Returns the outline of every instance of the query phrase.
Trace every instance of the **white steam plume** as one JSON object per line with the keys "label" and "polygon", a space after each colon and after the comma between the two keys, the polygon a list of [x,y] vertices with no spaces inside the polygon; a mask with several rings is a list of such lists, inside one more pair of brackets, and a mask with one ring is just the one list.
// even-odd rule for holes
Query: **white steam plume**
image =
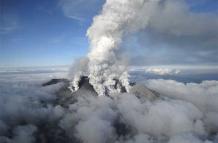
{"label": "white steam plume", "polygon": [[[98,93],[99,95],[103,95],[107,92],[112,93],[121,91],[122,86],[129,90],[128,81],[128,75],[125,64],[123,64],[122,59],[119,52],[124,38],[128,37],[132,34],[146,29],[146,33],[152,37],[152,33],[157,33],[157,38],[152,38],[158,42],[158,37],[163,37],[163,40],[170,39],[170,43],[174,44],[173,40],[176,37],[186,39],[192,40],[198,37],[212,41],[210,37],[216,37],[217,33],[217,16],[211,13],[196,13],[191,10],[190,7],[185,0],[106,0],[106,1],[101,12],[98,16],[94,17],[93,22],[87,32],[87,35],[90,41],[90,51],[87,56],[88,62],[82,71],[78,69],[74,77],[73,83],[75,91],[78,87],[78,83],[80,80],[80,76],[84,75],[84,70],[90,78],[90,82]],[[113,79],[117,79],[119,83],[118,87],[114,88],[117,83]],[[194,28],[193,25],[197,25]]]}
{"label": "white steam plume", "polygon": [[[91,26],[87,31],[87,35],[90,41],[91,45],[91,49],[88,55],[89,62],[88,67],[88,75],[90,79],[90,82],[98,93],[100,95],[104,95],[106,90],[110,93],[118,92],[121,91],[121,86],[125,87],[128,92],[129,89],[128,74],[125,66],[120,62],[120,58],[117,52],[122,42],[123,37],[130,33],[136,32],[141,29],[145,28],[148,22],[149,16],[155,8],[161,0],[107,0],[103,7],[101,14],[95,17]],[[114,87],[115,83],[114,79],[118,79],[121,85],[116,90]],[[77,79],[80,74],[75,74],[75,80]],[[75,82],[74,80],[74,86]]]}

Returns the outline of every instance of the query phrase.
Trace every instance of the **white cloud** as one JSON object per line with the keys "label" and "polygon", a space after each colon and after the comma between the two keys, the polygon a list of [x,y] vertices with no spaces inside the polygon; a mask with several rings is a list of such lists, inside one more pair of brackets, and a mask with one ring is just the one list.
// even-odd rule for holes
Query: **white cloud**
{"label": "white cloud", "polygon": [[175,136],[170,139],[169,143],[213,143],[209,141],[202,142],[204,141],[199,140],[198,138],[194,136],[189,134],[190,135],[183,134],[185,135],[179,135]]}
{"label": "white cloud", "polygon": [[59,0],[59,5],[62,9],[65,16],[72,19],[80,21],[84,21],[87,17],[93,16],[94,13],[96,13],[103,2],[104,1],[98,0],[66,0]]}
{"label": "white cloud", "polygon": [[[146,85],[161,94],[150,101],[150,96],[156,96],[150,92],[145,92],[147,88],[143,87],[137,88],[134,92],[122,94],[117,94],[111,97],[103,96],[98,97],[90,94],[92,92],[78,92],[82,95],[68,97],[62,96],[63,99],[67,98],[67,101],[63,100],[60,104],[54,104],[53,99],[56,97],[54,93],[58,89],[59,85],[45,88],[38,86],[42,80],[46,75],[38,73],[38,76],[32,75],[25,78],[25,74],[21,77],[11,81],[8,79],[0,80],[1,83],[8,83],[8,91],[0,89],[0,142],[13,143],[25,142],[30,143],[38,139],[39,134],[45,130],[41,125],[46,128],[46,134],[52,132],[52,138],[60,137],[69,139],[69,141],[89,143],[107,143],[109,142],[122,143],[209,143],[216,142],[216,138],[210,134],[212,133],[217,134],[218,124],[218,106],[217,101],[218,81],[205,81],[200,84],[193,83],[185,84],[174,81],[164,80],[149,80]],[[41,76],[40,81],[34,80]],[[63,131],[62,134],[54,134]],[[137,96],[142,93],[144,96]]]}
{"label": "white cloud", "polygon": [[150,68],[146,68],[145,71],[147,73],[155,74],[160,75],[175,75],[180,73],[180,70],[165,68],[156,67],[152,67]]}
{"label": "white cloud", "polygon": [[218,102],[217,104],[218,98],[217,94],[218,92],[218,81],[203,81],[203,82],[199,84],[195,83],[188,83],[186,84],[171,80],[164,80],[160,79],[158,80],[148,80],[146,84],[148,87],[154,89],[154,90],[159,92],[164,95],[178,99],[181,99],[192,103],[196,105],[198,107],[203,109],[201,110],[207,110],[218,111]]}
{"label": "white cloud", "polygon": [[162,95],[168,96],[168,97],[185,101],[191,103],[200,109],[204,115],[206,124],[211,130],[211,131],[216,130],[218,129],[218,81],[203,81],[203,82],[199,84],[195,83],[188,83],[186,84],[171,80],[148,80],[146,84],[148,87],[158,92]]}

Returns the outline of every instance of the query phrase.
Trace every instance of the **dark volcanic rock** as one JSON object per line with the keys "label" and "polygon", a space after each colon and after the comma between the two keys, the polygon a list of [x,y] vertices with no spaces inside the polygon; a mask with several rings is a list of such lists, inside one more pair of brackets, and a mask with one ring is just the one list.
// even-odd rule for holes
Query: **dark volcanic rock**
{"label": "dark volcanic rock", "polygon": [[51,79],[51,80],[47,82],[42,84],[42,86],[47,86],[59,83],[63,82],[61,83],[67,83],[70,81],[66,79]]}
{"label": "dark volcanic rock", "polygon": [[131,93],[136,96],[142,100],[148,100],[152,101],[157,99],[160,98],[159,92],[158,94],[157,92],[150,89],[143,85],[139,84],[136,84],[132,86],[130,90],[130,94]]}
{"label": "dark volcanic rock", "polygon": [[[91,84],[89,83],[89,79],[87,76],[83,76],[80,81],[79,84],[79,89],[76,91],[72,93],[72,92],[69,87],[70,86],[69,81],[66,83],[65,84],[57,93],[58,96],[57,103],[58,104],[62,106],[66,107],[70,104],[72,104],[76,102],[77,101],[77,97],[81,95],[86,96],[98,96],[97,92],[95,90]],[[155,100],[159,98],[160,98],[159,93],[156,92],[147,88],[146,86],[139,84],[134,83],[130,83],[131,88],[130,89],[130,93],[134,95],[143,100]],[[124,93],[127,92],[125,88],[126,87],[121,87],[122,91],[120,92]],[[120,84],[118,80],[114,80],[116,81],[115,88],[117,88],[118,84]],[[109,96],[107,93],[107,89],[106,91],[106,95]]]}
{"label": "dark volcanic rock", "polygon": [[[79,90],[76,91],[72,93],[71,89],[70,91],[70,81],[66,79],[53,79],[43,84],[42,86],[47,86],[59,83],[61,82],[64,83],[63,87],[57,92],[56,93],[58,96],[57,103],[64,106],[71,104],[75,102],[76,102],[76,97],[80,95],[90,96],[91,95],[97,96],[97,93],[93,87],[89,82],[89,78],[86,76],[82,76],[79,82]],[[143,85],[138,84],[134,83],[130,83],[131,88],[129,92],[135,95],[139,98],[145,98],[145,100],[155,100],[155,99],[160,97],[158,93],[154,91],[149,89]],[[127,92],[126,88],[122,86],[123,85],[119,82],[120,81],[115,79],[114,78],[115,82],[114,88],[117,89],[119,85],[121,88],[121,93],[123,93]],[[108,93],[107,88],[106,91],[106,95],[109,96]],[[73,90],[74,88],[75,87],[71,87]]]}
{"label": "dark volcanic rock", "polygon": [[86,76],[82,76],[79,83],[79,89],[88,90],[95,92],[96,95],[97,93],[95,91],[95,90],[91,84],[89,82],[89,78]]}
{"label": "dark volcanic rock", "polygon": [[70,104],[72,104],[76,102],[77,101],[77,97],[81,95],[88,96],[97,96],[97,92],[95,91],[93,87],[89,82],[89,81],[88,77],[84,76],[82,77],[81,78],[81,79],[79,83],[79,90],[78,90],[74,92],[73,93],[70,89],[70,84],[69,82],[67,83],[56,93],[58,97],[56,101],[57,101],[57,104],[62,105],[60,106],[66,107]]}

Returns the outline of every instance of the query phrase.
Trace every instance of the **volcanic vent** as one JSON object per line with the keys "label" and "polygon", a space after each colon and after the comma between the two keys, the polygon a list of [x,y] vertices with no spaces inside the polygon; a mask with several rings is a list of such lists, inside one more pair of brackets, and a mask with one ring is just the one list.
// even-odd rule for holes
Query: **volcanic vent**
{"label": "volcanic vent", "polygon": [[[103,95],[109,96],[110,94],[110,90],[113,89],[120,92],[120,93],[124,93],[128,91],[127,90],[125,86],[123,86],[121,82],[117,79],[114,79],[112,80],[113,84],[108,87],[105,87],[104,90]],[[93,92],[96,93],[97,96],[97,92],[93,86],[90,82],[90,80],[88,76],[81,76],[79,81],[78,82],[78,88],[77,90],[81,89],[84,90],[88,90]],[[68,87],[73,91],[76,91],[74,86],[72,84]],[[134,83],[130,84],[133,85],[133,84]]]}

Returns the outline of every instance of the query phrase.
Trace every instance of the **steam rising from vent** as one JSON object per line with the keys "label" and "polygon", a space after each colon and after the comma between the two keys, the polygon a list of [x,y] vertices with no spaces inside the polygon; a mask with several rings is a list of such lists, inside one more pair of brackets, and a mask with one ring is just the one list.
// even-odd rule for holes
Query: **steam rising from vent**
{"label": "steam rising from vent", "polygon": [[[128,92],[129,90],[128,75],[125,64],[121,63],[122,59],[117,52],[120,47],[122,40],[125,36],[144,28],[145,28],[148,22],[149,16],[144,14],[152,14],[152,12],[160,1],[161,0],[107,0],[103,7],[101,14],[95,17],[91,26],[87,31],[87,35],[90,41],[90,45],[91,49],[88,55],[88,69],[87,73],[89,77],[90,82],[93,86],[96,91],[99,95],[105,95],[106,91],[110,93],[114,93],[122,91],[120,90],[123,85]],[[78,90],[78,84],[80,77],[83,73],[81,71],[77,71],[74,76],[74,80],[71,84],[74,86],[74,90]],[[115,79],[119,81],[119,85],[115,89],[114,86],[116,83]]]}

